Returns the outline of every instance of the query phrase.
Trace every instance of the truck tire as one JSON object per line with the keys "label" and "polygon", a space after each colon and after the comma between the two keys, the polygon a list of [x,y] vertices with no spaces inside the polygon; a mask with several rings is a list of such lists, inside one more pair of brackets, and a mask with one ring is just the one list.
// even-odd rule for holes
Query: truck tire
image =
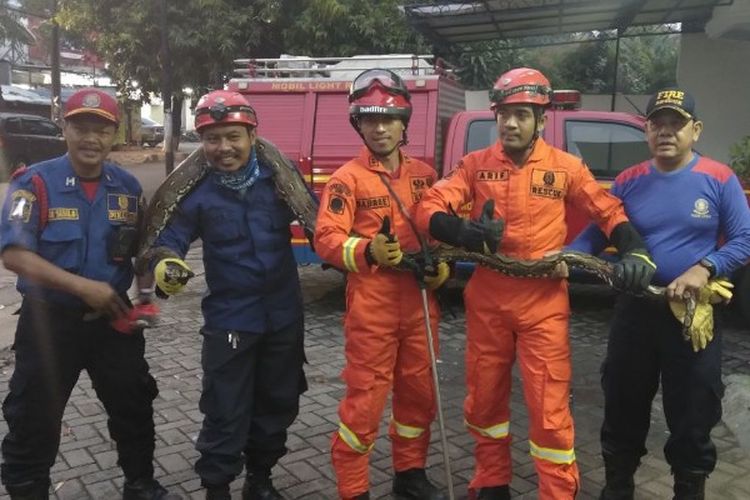
{"label": "truck tire", "polygon": [[744,320],[746,325],[750,325],[750,264],[737,272],[735,295],[734,300],[736,300],[735,304]]}

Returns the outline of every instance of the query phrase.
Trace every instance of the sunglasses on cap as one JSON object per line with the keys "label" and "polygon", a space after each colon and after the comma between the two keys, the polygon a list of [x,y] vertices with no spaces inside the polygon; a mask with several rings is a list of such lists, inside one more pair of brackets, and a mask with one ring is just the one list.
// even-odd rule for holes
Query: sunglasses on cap
{"label": "sunglasses on cap", "polygon": [[376,81],[390,93],[402,95],[408,99],[410,95],[402,79],[395,74],[387,70],[380,70],[376,69],[365,72],[358,76],[352,83],[350,89],[350,101],[358,98],[365,94]]}
{"label": "sunglasses on cap", "polygon": [[227,106],[223,103],[216,103],[209,108],[205,108],[198,111],[197,115],[209,114],[214,121],[223,121],[230,113],[241,112],[247,113],[254,118],[256,117],[254,109],[249,106],[239,105]]}

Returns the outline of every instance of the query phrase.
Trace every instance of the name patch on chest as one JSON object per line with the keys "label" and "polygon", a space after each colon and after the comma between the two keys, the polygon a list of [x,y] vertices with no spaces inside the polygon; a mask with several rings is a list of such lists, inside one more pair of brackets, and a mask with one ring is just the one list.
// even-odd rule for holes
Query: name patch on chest
{"label": "name patch on chest", "polygon": [[494,170],[480,170],[475,173],[475,178],[477,182],[490,182],[505,181],[509,179],[509,171],[507,170],[498,171]]}
{"label": "name patch on chest", "polygon": [[420,177],[410,177],[410,185],[412,197],[414,203],[418,202],[421,198],[424,192],[431,186],[433,181],[431,176],[422,176]]}
{"label": "name patch on chest", "polygon": [[124,222],[130,224],[135,224],[137,217],[138,199],[134,196],[124,194],[110,193],[107,198],[108,219],[111,221],[120,222]]}
{"label": "name patch on chest", "polygon": [[381,196],[379,197],[357,199],[356,206],[357,204],[357,209],[361,209],[365,210],[381,208],[390,207],[390,198],[387,196]]}
{"label": "name patch on chest", "polygon": [[544,197],[554,199],[560,199],[564,197],[566,193],[566,187],[567,173],[563,171],[557,171],[538,169],[534,169],[532,172],[530,191],[531,196]]}
{"label": "name patch on chest", "polygon": [[79,212],[77,208],[49,208],[48,211],[48,221],[59,220],[79,220]]}

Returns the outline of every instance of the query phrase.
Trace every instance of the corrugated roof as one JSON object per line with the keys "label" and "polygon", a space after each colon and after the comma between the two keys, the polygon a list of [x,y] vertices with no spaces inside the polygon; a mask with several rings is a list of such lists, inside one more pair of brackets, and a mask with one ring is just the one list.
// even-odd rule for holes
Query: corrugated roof
{"label": "corrugated roof", "polygon": [[404,7],[409,23],[436,44],[451,44],[503,39],[511,39],[619,29],[623,30],[632,27],[681,23],[684,31],[701,31],[712,15],[714,7],[721,5],[730,5],[734,0],[490,0],[466,2],[437,2],[429,4],[412,4]]}

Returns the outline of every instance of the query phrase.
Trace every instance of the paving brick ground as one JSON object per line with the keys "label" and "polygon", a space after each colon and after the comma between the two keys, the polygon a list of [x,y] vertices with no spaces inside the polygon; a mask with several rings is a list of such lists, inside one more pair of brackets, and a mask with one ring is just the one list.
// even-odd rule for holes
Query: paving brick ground
{"label": "paving brick ground", "polygon": [[[337,404],[345,389],[338,375],[343,365],[342,322],[343,302],[343,279],[338,273],[311,267],[301,269],[305,294],[309,391],[302,397],[300,416],[292,427],[288,444],[290,451],[274,471],[275,483],[287,499],[336,499],[336,491],[328,454],[331,436],[337,425]],[[197,277],[184,294],[162,304],[162,325],[148,333],[147,357],[161,392],[155,403],[157,434],[156,466],[158,478],[169,487],[193,499],[204,498],[192,466],[197,454],[193,447],[202,417],[197,408],[200,391],[200,340],[197,332],[201,324],[199,301],[204,283]],[[112,499],[120,496],[122,478],[107,431],[105,415],[84,373],[72,396],[64,418],[62,445],[52,476],[56,499]],[[604,478],[599,454],[598,431],[602,416],[602,400],[599,384],[599,366],[605,350],[606,325],[611,313],[611,302],[584,287],[575,293],[571,332],[574,363],[574,411],[577,432],[576,451],[582,477],[581,499],[595,499]],[[442,351],[440,374],[450,453],[457,498],[464,499],[472,468],[472,441],[462,425],[464,316],[462,306],[455,296],[449,301],[456,317],[446,312],[440,328]],[[723,423],[713,432],[719,449],[719,466],[709,481],[709,499],[750,499],[750,460]],[[660,400],[656,398],[648,456],[637,474],[639,500],[671,498],[671,480],[661,449],[667,436]],[[512,404],[514,478],[511,485],[516,498],[536,498],[536,475],[528,452],[525,410],[516,374]],[[725,374],[750,373],[750,333],[731,326],[725,336]],[[387,437],[382,431],[372,455],[371,477],[373,498],[389,498],[392,477]],[[443,483],[442,454],[435,424],[428,471],[436,482]],[[0,397],[4,397],[14,361],[12,351],[0,351]],[[191,266],[199,271],[203,268],[198,252],[190,253]],[[240,480],[233,484],[235,498],[239,498]],[[0,434],[7,429],[2,421]],[[9,498],[0,493],[0,500]]]}

